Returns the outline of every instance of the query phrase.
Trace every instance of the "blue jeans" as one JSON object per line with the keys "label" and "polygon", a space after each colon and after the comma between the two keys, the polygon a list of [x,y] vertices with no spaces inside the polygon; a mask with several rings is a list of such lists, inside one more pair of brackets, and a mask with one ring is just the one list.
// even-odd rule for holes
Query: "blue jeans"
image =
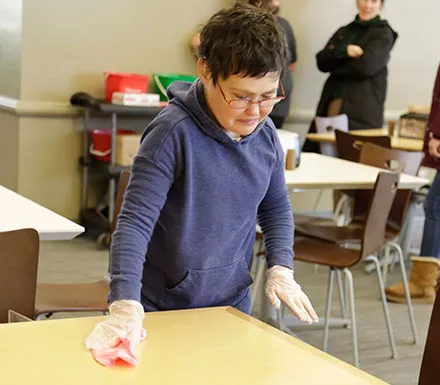
{"label": "blue jeans", "polygon": [[430,189],[424,205],[425,221],[420,255],[431,257],[440,258],[440,172],[437,172]]}

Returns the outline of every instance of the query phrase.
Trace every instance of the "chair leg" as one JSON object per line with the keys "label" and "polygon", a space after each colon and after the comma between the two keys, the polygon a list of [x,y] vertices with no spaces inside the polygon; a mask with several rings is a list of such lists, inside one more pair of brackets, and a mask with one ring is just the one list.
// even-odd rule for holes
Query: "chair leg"
{"label": "chair leg", "polygon": [[345,295],[343,285],[341,270],[337,268],[336,273],[338,287],[339,299],[341,308],[341,312],[342,318],[346,319],[347,317],[347,311],[345,301]]}
{"label": "chair leg", "polygon": [[387,244],[384,248],[383,268],[382,276],[382,280],[384,284],[385,285],[387,281],[388,269],[389,260],[390,254],[390,248]]}
{"label": "chair leg", "polygon": [[322,189],[320,190],[319,191],[319,192],[313,207],[312,211],[315,212],[317,211],[319,203],[323,194],[324,190]]}
{"label": "chair leg", "polygon": [[388,305],[386,299],[384,286],[384,282],[383,282],[378,259],[375,257],[370,257],[373,261],[375,263],[376,267],[377,276],[382,304],[383,309],[387,328],[389,341],[391,349],[392,354],[392,358],[396,358],[397,356],[396,348],[395,343],[394,336],[389,313]]}
{"label": "chair leg", "polygon": [[352,333],[353,349],[353,353],[354,365],[359,369],[359,364],[358,341],[357,333],[356,318],[355,310],[354,295],[354,290],[352,273],[348,268],[344,268],[345,277],[348,288],[348,292],[349,306],[351,318]]}
{"label": "chair leg", "polygon": [[403,254],[402,250],[398,244],[394,242],[388,242],[387,245],[388,245],[396,250],[398,256],[401,269],[402,276],[406,299],[407,303],[408,311],[413,337],[413,343],[416,344],[418,343],[418,337],[416,325],[414,315],[408,283]]}
{"label": "chair leg", "polygon": [[253,310],[256,298],[257,297],[262,285],[264,280],[263,279],[266,268],[266,262],[264,258],[260,256],[258,261],[256,273],[255,278],[252,289],[251,296],[251,310]]}
{"label": "chair leg", "polygon": [[255,277],[253,285],[251,292],[251,310],[253,310],[254,304],[259,291],[261,283],[265,268],[265,261],[263,256],[257,255],[264,251],[264,242],[261,238],[257,250],[257,254],[254,258],[255,268]]}
{"label": "chair leg", "polygon": [[329,272],[328,289],[327,296],[326,313],[324,325],[323,347],[323,351],[327,353],[328,343],[328,338],[330,322],[331,305],[332,301],[333,284],[334,278],[334,269],[330,267]]}

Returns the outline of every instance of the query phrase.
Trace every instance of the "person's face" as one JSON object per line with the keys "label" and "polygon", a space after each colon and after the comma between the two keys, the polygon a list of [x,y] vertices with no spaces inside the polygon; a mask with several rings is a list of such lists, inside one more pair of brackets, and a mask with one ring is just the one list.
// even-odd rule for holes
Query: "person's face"
{"label": "person's face", "polygon": [[273,11],[275,14],[279,12],[280,6],[280,0],[272,0],[271,2],[271,6],[273,10]]}
{"label": "person's face", "polygon": [[205,91],[205,96],[212,115],[223,129],[245,136],[250,134],[256,129],[257,125],[265,119],[272,110],[274,106],[266,107],[262,107],[258,103],[250,104],[247,108],[233,109],[228,103],[229,100],[248,100],[255,102],[263,99],[276,97],[279,83],[279,74],[275,73],[268,73],[263,78],[243,77],[236,75],[232,75],[225,79],[218,79],[216,85],[214,86],[209,72],[202,59],[199,59],[198,66],[199,76],[204,85]]}
{"label": "person's face", "polygon": [[359,12],[359,17],[361,21],[368,21],[376,17],[380,12],[382,8],[382,0],[357,0],[357,4]]}

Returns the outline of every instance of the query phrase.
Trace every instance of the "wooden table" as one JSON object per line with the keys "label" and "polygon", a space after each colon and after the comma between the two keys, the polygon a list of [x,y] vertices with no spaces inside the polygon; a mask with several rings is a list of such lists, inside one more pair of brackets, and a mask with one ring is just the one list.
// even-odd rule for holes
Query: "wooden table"
{"label": "wooden table", "polygon": [[16,193],[0,185],[0,232],[15,230],[26,228],[34,228],[39,234],[41,240],[69,240],[84,232],[84,228],[73,222],[51,211]]}
{"label": "wooden table", "polygon": [[[308,189],[324,189],[328,188],[341,189],[368,189],[373,188],[378,174],[382,169],[362,164],[314,153],[302,153],[300,166],[296,169],[292,171],[285,170],[285,175],[286,183],[289,188]],[[423,178],[402,174],[401,177],[399,187],[403,189],[416,189],[430,182]]]}
{"label": "wooden table", "polygon": [[[422,151],[423,147],[423,140],[417,139],[402,138],[396,137],[391,137],[391,147],[394,149],[409,151]],[[306,136],[310,141],[316,142],[335,143],[335,136],[334,132],[318,134],[320,133],[311,133]],[[369,130],[361,130],[351,131],[352,134],[366,136],[388,136],[388,129],[371,129]]]}
{"label": "wooden table", "polygon": [[84,340],[100,317],[8,324],[0,325],[0,355],[2,383],[10,385],[21,384],[45,385],[49,384],[78,385],[148,384],[161,385],[208,385],[286,385],[290,384],[307,385],[385,385],[386,383],[319,350],[231,308],[212,308],[193,310],[147,313],[144,323],[147,333],[146,339],[139,348],[140,364],[137,368],[117,367],[106,368],[97,364],[84,346]]}

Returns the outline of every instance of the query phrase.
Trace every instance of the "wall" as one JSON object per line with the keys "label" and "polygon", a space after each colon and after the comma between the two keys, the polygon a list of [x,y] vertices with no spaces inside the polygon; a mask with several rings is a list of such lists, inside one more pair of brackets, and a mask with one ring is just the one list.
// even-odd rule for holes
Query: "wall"
{"label": "wall", "polygon": [[22,99],[27,100],[52,101],[67,100],[75,91],[84,90],[98,96],[103,96],[104,71],[134,72],[138,73],[171,72],[195,74],[195,62],[189,53],[188,42],[196,27],[224,4],[224,0],[152,1],[128,0],[110,3],[106,0],[80,0],[73,2],[54,0],[24,0],[23,30]]}
{"label": "wall", "polygon": [[[424,0],[417,2],[410,0],[387,0],[382,14],[399,34],[399,38],[392,53],[392,57],[389,66],[389,89],[386,107],[387,113],[392,116],[406,110],[409,104],[429,104],[434,80],[440,59],[440,34],[434,32],[438,30],[437,22],[440,11],[440,0]],[[315,62],[315,55],[325,44],[338,27],[352,21],[357,11],[354,0],[297,0],[293,1],[283,0],[281,4],[282,10],[281,15],[285,17],[291,22],[298,40],[298,56],[299,60],[295,74],[295,86],[292,104],[294,116],[313,115],[326,76],[318,71]]]}
{"label": "wall", "polygon": [[18,153],[17,149],[19,140],[18,136],[19,130],[18,128],[19,120],[15,114],[4,111],[0,111],[0,184],[10,189],[16,190],[18,186]]}
{"label": "wall", "polygon": [[0,95],[16,98],[19,96],[20,76],[20,62],[22,19],[22,0],[0,1],[0,90]]}
{"label": "wall", "polygon": [[[110,3],[104,0],[65,2],[57,0],[14,0],[0,3],[0,96],[5,95],[18,100],[16,114],[0,111],[0,182],[68,217],[76,217],[79,211],[81,184],[77,162],[80,155],[80,133],[68,101],[72,93],[83,90],[98,96],[103,96],[103,71],[115,71],[147,73],[158,72],[195,73],[195,62],[189,53],[187,44],[197,25],[206,21],[213,12],[230,4],[231,0],[166,0],[159,2],[132,0]],[[440,12],[440,2],[436,0],[423,0],[423,7],[412,0],[388,0],[384,14],[400,34],[390,65],[390,84],[387,105],[388,113],[404,111],[409,103],[429,103],[434,75],[440,56],[438,50],[440,35],[432,32],[437,30],[434,19]],[[352,20],[355,14],[354,0],[330,0],[283,0],[282,15],[289,19],[294,27],[298,39],[299,63],[296,71],[292,113],[294,122],[304,122],[302,128],[312,117],[325,76],[317,72],[314,56],[338,26]],[[298,195],[295,199],[299,207],[311,206],[309,194]]]}

